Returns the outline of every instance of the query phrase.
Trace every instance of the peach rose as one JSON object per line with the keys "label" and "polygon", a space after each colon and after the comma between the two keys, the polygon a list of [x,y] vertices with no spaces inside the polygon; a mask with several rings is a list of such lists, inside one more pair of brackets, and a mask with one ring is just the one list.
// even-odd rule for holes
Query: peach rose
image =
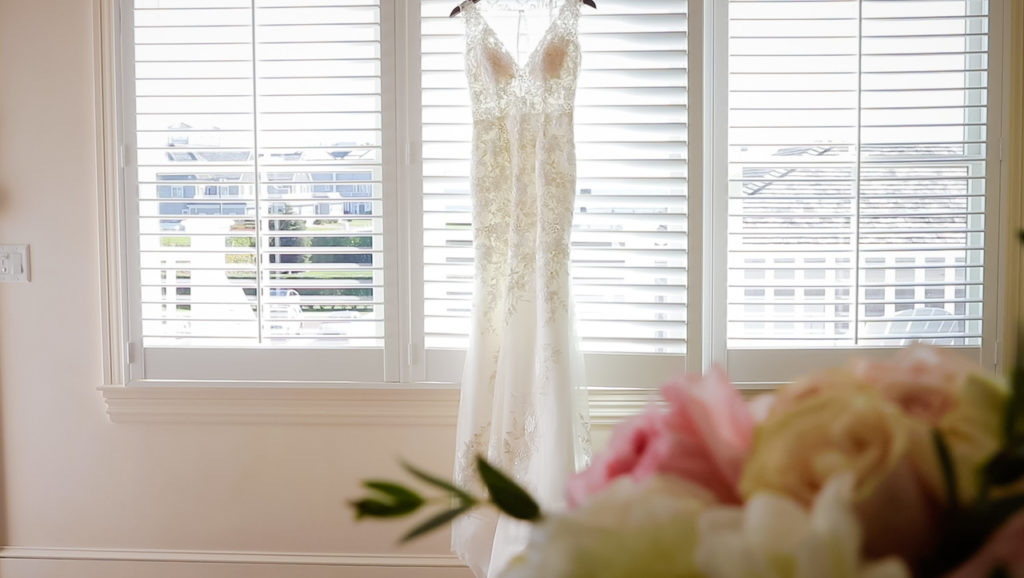
{"label": "peach rose", "polygon": [[614,430],[607,449],[595,458],[591,467],[570,479],[567,489],[570,507],[575,507],[585,502],[587,497],[603,490],[616,478],[628,475],[639,481],[658,474],[669,474],[703,487],[723,503],[736,503],[740,501],[738,485],[745,459],[751,446],[754,422],[749,410],[721,368],[715,368],[705,376],[688,375],[662,388],[662,394],[668,405],[667,410],[652,406],[642,414],[622,423]]}
{"label": "peach rose", "polygon": [[926,551],[932,544],[932,529],[937,511],[935,496],[927,489],[910,460],[911,441],[923,427],[910,419],[876,390],[861,382],[851,372],[829,371],[782,389],[767,419],[757,427],[754,449],[744,471],[740,487],[744,496],[749,497],[760,491],[772,491],[790,496],[805,505],[811,504],[829,478],[843,472],[853,472],[855,508],[865,528],[865,552],[871,557],[896,554],[912,559]]}
{"label": "peach rose", "polygon": [[[962,501],[970,501],[977,493],[979,468],[998,450],[1002,442],[1000,429],[1009,392],[1005,383],[955,352],[923,344],[915,344],[899,351],[888,360],[880,361],[856,360],[852,365],[853,371],[860,380],[875,388],[887,399],[898,405],[908,415],[941,432],[950,448]],[[935,494],[943,492],[941,473],[934,452],[930,431],[920,429],[922,433],[911,440],[915,465],[930,483]]]}

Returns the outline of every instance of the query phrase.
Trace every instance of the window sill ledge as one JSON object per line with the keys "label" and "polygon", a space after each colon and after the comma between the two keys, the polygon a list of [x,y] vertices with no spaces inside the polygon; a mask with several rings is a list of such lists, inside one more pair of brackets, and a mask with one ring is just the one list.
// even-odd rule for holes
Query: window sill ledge
{"label": "window sill ledge", "polygon": [[[295,424],[314,425],[455,426],[460,392],[454,385],[439,383],[409,384],[348,384],[312,385],[253,384],[225,386],[220,384],[195,382],[186,384],[140,384],[100,387],[112,423]],[[648,402],[657,398],[655,390],[602,388],[590,391],[591,423],[596,426],[608,426],[641,412]]]}

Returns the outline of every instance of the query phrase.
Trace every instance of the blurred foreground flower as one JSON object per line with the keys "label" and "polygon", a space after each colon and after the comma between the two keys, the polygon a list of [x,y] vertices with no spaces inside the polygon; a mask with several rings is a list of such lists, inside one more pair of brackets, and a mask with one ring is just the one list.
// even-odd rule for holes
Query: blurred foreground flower
{"label": "blurred foreground flower", "polygon": [[1016,578],[1024,577],[1024,512],[1020,512],[1000,528],[975,556],[951,574],[947,578],[998,578],[1002,576]]}
{"label": "blurred foreground flower", "polygon": [[638,482],[659,474],[672,475],[703,487],[723,503],[740,503],[738,487],[742,468],[752,442],[754,421],[749,409],[722,369],[715,367],[705,376],[687,375],[663,387],[661,393],[668,405],[667,410],[654,406],[617,426],[605,451],[596,457],[588,469],[569,480],[567,491],[571,507],[584,503],[590,495],[600,492],[621,476],[629,476]]}
{"label": "blurred foreground flower", "polygon": [[1024,578],[1024,372],[1017,370],[1011,385],[947,351],[916,344],[882,361],[857,361],[805,377],[758,401],[756,419],[721,369],[704,376],[687,375],[661,389],[665,406],[653,406],[615,429],[607,450],[569,483],[570,512],[541,512],[536,502],[514,481],[478,457],[478,472],[489,495],[479,496],[407,465],[409,473],[443,495],[428,497],[400,483],[378,480],[364,482],[370,495],[352,503],[358,517],[402,517],[439,502],[443,508],[409,531],[408,540],[440,527],[476,507],[491,505],[507,515],[533,523],[529,547],[509,565],[500,578],[907,578]]}
{"label": "blurred foreground flower", "polygon": [[[887,399],[899,406],[905,415],[941,433],[948,444],[957,476],[958,500],[972,500],[980,489],[980,470],[1002,446],[1003,420],[1010,395],[1009,389],[1004,382],[958,354],[948,350],[915,343],[882,361],[853,360],[853,366],[858,378],[878,391]],[[920,471],[925,472],[935,494],[941,494],[941,476],[932,452],[930,436],[919,427],[911,442],[914,446],[912,457]]]}
{"label": "blurred foreground flower", "polygon": [[[916,435],[928,435],[927,427],[910,419],[876,390],[844,370],[834,370],[814,376],[804,383],[796,385],[797,393],[784,389],[780,394],[783,405],[777,406],[758,429],[755,448],[746,466],[741,488],[748,499],[764,490],[786,495],[808,507],[833,475],[846,472],[851,474],[852,495],[865,527],[866,551],[873,556],[898,554],[913,560],[927,551],[935,542],[935,523],[939,509],[938,496],[930,493],[930,489],[941,484],[925,484],[910,460],[911,439]],[[892,516],[893,508],[899,508],[900,516]]]}
{"label": "blurred foreground flower", "polygon": [[696,564],[705,576],[720,578],[910,578],[909,570],[899,558],[892,557],[878,562],[867,563],[862,560],[862,531],[852,508],[854,477],[848,472],[832,478],[817,495],[810,511],[791,497],[773,492],[758,492],[742,507],[720,507],[710,509],[701,516]]}
{"label": "blurred foreground flower", "polygon": [[638,578],[697,578],[701,576],[693,562],[698,538],[697,525],[700,512],[714,498],[706,490],[675,477],[659,475],[636,481],[629,477],[621,477],[582,506],[568,513],[550,516],[533,528],[527,550],[511,562],[499,578]]}

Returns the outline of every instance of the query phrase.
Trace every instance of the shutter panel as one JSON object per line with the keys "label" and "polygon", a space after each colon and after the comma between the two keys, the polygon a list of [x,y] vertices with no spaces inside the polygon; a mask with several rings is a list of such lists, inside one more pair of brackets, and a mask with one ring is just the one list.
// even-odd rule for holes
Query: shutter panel
{"label": "shutter panel", "polygon": [[815,0],[811,1],[729,0],[729,71],[728,338],[729,348],[899,346],[917,340],[945,345],[980,346],[985,195],[988,2],[976,0]]}
{"label": "shutter panel", "polygon": [[134,11],[135,101],[142,334],[145,347],[239,346],[374,347],[383,346],[380,8],[377,1],[269,0],[136,0]]}
{"label": "shutter panel", "polygon": [[[572,271],[580,335],[585,352],[684,354],[686,330],[687,108],[687,25],[685,0],[603,0],[596,11],[581,6],[582,68],[576,102],[577,195],[572,242]],[[462,20],[448,18],[454,0],[424,0],[422,7],[425,334],[427,348],[466,347],[471,304],[473,257],[469,184],[471,117],[463,63],[464,43]],[[518,19],[505,3],[494,1],[480,5],[499,34],[516,29]],[[547,21],[526,19],[522,27],[542,31]],[[523,39],[519,46],[524,55],[533,47],[534,38]],[[516,3],[536,8],[550,3]]]}

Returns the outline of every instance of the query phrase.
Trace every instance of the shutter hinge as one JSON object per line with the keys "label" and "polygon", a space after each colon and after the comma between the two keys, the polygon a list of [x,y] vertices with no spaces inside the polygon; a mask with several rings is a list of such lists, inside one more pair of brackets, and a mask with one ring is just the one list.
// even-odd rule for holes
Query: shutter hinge
{"label": "shutter hinge", "polygon": [[1001,341],[997,340],[994,345],[993,360],[993,369],[998,368],[1000,363],[1001,357]]}
{"label": "shutter hinge", "polygon": [[133,342],[126,342],[125,345],[125,350],[124,352],[125,358],[128,364],[132,364],[136,362],[135,348]]}
{"label": "shutter hinge", "polygon": [[418,358],[419,344],[415,343],[409,343],[407,347],[407,361],[408,365],[414,365],[418,362]]}
{"label": "shutter hinge", "polygon": [[120,169],[124,169],[126,166],[126,150],[124,145],[119,145],[118,150],[118,165]]}

